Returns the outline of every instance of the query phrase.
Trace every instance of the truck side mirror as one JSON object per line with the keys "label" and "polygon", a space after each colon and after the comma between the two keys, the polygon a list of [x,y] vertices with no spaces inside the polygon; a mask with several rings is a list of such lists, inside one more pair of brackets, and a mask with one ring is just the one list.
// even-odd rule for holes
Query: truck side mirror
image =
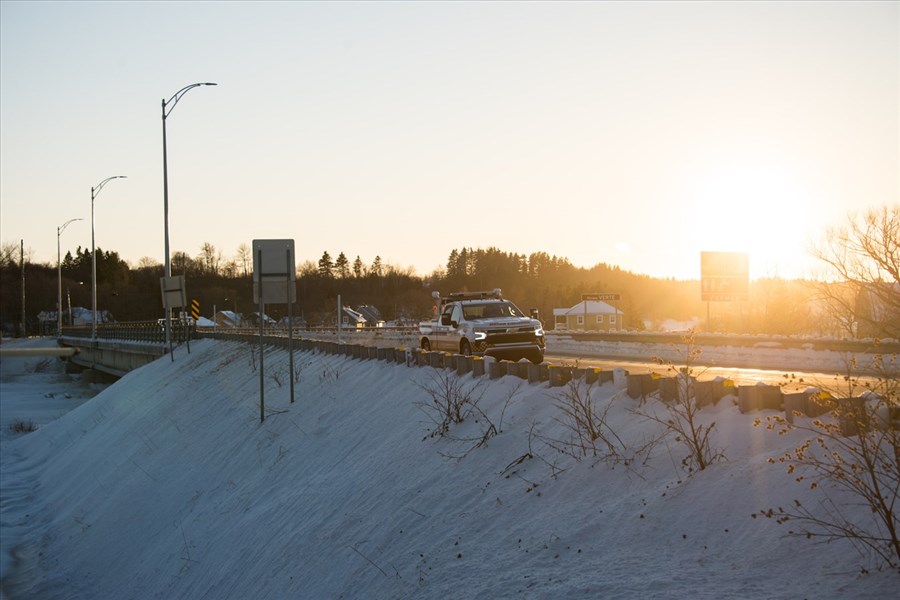
{"label": "truck side mirror", "polygon": [[540,320],[539,315],[539,310],[536,308],[531,308],[530,311],[530,315],[532,319]]}
{"label": "truck side mirror", "polygon": [[453,320],[451,320],[450,323],[451,326],[455,328],[458,328],[459,324],[457,321]]}

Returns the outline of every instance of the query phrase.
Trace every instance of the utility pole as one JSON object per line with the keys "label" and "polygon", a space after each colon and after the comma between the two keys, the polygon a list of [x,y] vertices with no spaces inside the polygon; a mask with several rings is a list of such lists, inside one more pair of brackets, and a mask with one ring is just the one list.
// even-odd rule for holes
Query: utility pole
{"label": "utility pole", "polygon": [[26,328],[25,292],[25,274],[24,251],[24,240],[22,239],[20,243],[21,280],[21,330],[23,338],[27,337]]}

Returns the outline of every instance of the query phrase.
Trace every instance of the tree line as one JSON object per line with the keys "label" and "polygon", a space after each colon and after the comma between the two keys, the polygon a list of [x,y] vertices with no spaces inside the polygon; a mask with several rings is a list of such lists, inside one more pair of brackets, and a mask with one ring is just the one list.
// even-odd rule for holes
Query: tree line
{"label": "tree line", "polygon": [[[656,279],[601,262],[589,268],[574,266],[568,259],[543,252],[523,254],[495,248],[452,248],[443,267],[425,276],[383,262],[379,255],[369,264],[340,250],[335,256],[326,249],[318,261],[306,260],[297,265],[297,300],[292,314],[303,317],[309,326],[334,325],[338,296],[346,306],[370,305],[378,308],[385,320],[411,324],[432,315],[432,293],[499,289],[525,311],[536,307],[549,330],[553,328],[553,308],[569,308],[580,302],[583,294],[614,293],[621,297],[617,304],[625,328],[633,330],[658,329],[667,320],[696,325],[699,330],[777,335],[900,336],[900,257],[897,253],[900,208],[884,208],[870,212],[830,232],[814,253],[838,276],[831,282],[768,278],[751,281],[748,302],[701,302],[699,280]],[[171,258],[172,274],[186,276],[187,297],[199,301],[203,315],[211,318],[214,309],[250,313],[257,311],[252,298],[252,252],[245,243],[229,258],[208,241],[193,258],[185,252],[175,252]],[[114,252],[96,248],[98,309],[110,311],[117,321],[160,319],[163,312],[159,282],[164,266],[146,257],[133,267]],[[18,245],[4,243],[0,255],[0,322],[8,334],[21,322],[22,299],[21,282],[24,261],[26,319],[30,331],[36,331],[37,314],[57,309],[57,266],[21,258]],[[80,247],[61,261],[64,310],[70,305],[91,307],[91,251]],[[286,314],[286,306],[274,305],[265,308],[268,315],[278,318]],[[870,265],[870,270],[861,270],[858,265]]]}

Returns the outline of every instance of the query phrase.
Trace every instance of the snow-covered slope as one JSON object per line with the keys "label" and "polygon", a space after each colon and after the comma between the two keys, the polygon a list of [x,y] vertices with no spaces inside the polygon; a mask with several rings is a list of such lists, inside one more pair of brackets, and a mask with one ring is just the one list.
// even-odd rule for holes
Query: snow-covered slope
{"label": "snow-covered slope", "polygon": [[[752,416],[739,414],[730,396],[702,412],[706,422],[717,421],[713,446],[723,449],[728,459],[688,478],[679,464],[684,452],[673,438],[658,446],[649,463],[627,467],[592,458],[578,462],[547,447],[546,439],[566,436],[557,402],[564,390],[514,379],[460,378],[461,389],[479,398],[485,415],[451,427],[446,437],[430,436],[429,392],[455,379],[438,371],[315,353],[294,354],[299,374],[296,402],[289,403],[287,352],[273,349],[265,355],[267,420],[260,424],[256,348],[205,339],[172,362],[166,357],[130,374],[58,420],[2,447],[2,521],[4,598],[648,598],[886,598],[898,590],[896,572],[859,573],[870,564],[845,543],[822,545],[784,536],[786,529],[750,514],[800,498],[811,504],[818,496],[766,461],[799,440],[752,427]],[[610,383],[589,390],[596,404],[612,403],[608,423],[631,449],[656,431],[656,426],[633,413],[639,404]],[[475,448],[490,421],[500,433]]]}

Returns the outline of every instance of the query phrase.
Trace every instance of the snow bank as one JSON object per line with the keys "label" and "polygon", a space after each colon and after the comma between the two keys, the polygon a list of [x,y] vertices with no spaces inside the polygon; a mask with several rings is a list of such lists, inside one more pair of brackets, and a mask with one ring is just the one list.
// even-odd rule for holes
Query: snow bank
{"label": "snow bank", "polygon": [[[267,419],[260,425],[255,347],[204,339],[172,362],[166,357],[128,375],[75,410],[31,434],[4,445],[2,457],[2,544],[16,559],[3,561],[3,589],[10,598],[584,598],[617,597],[765,598],[771,597],[882,598],[896,590],[896,573],[858,574],[865,563],[848,544],[817,545],[790,537],[773,522],[750,519],[751,513],[811,494],[766,460],[797,441],[752,427],[752,417],[738,413],[730,396],[701,414],[717,423],[713,445],[723,449],[729,460],[688,478],[678,464],[684,452],[671,439],[646,466],[627,468],[595,460],[575,461],[538,444],[529,431],[560,439],[565,434],[556,402],[562,390],[513,379],[461,378],[500,433],[481,447],[472,447],[488,421],[472,418],[450,428],[451,439],[427,435],[432,425],[422,404],[442,371],[298,351],[297,401],[288,402],[287,353],[270,349],[265,358]],[[615,385],[607,384],[589,391],[596,403],[613,403],[609,421],[627,444],[638,444],[655,426],[631,412],[638,406]]]}

